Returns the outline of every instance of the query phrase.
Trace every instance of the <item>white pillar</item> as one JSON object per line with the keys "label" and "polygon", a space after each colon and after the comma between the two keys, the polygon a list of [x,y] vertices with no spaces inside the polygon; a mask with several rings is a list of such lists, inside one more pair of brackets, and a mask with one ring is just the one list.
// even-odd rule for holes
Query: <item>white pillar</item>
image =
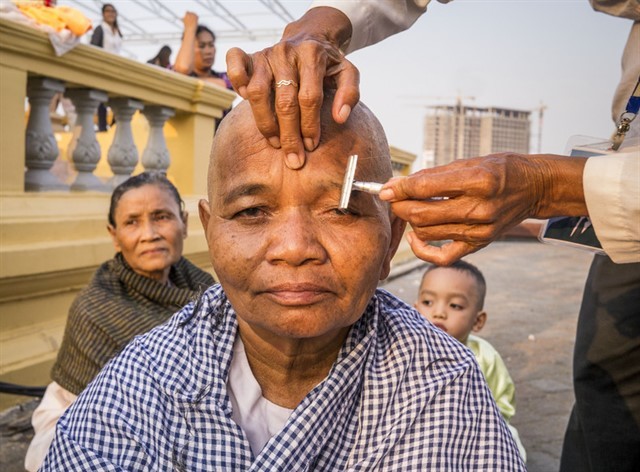
{"label": "white pillar", "polygon": [[144,108],[142,102],[132,99],[124,97],[120,97],[109,100],[108,105],[112,108],[116,122],[116,129],[112,144],[109,149],[108,154],[108,162],[114,175],[109,182],[112,188],[127,180],[135,168],[138,162],[138,151],[134,143],[131,125],[132,116],[136,111]]}
{"label": "white pillar", "polygon": [[146,106],[142,113],[144,114],[150,125],[148,141],[142,155],[142,163],[146,171],[153,171],[166,173],[170,163],[170,157],[164,135],[163,128],[166,120],[175,115],[175,110],[170,108],[161,106]]}
{"label": "white pillar", "polygon": [[107,92],[91,89],[70,89],[66,95],[73,102],[77,115],[75,126],[73,130],[73,137],[69,147],[68,153],[78,174],[74,182],[71,186],[72,191],[85,191],[89,190],[102,191],[110,191],[110,187],[106,185],[93,173],[101,157],[101,149],[96,137],[93,119],[99,104],[107,101],[108,97]]}
{"label": "white pillar", "polygon": [[28,79],[27,94],[29,98],[30,110],[26,133],[25,164],[27,169],[25,175],[25,191],[34,191],[68,190],[68,186],[58,180],[50,171],[59,153],[59,149],[53,131],[49,113],[51,100],[56,93],[65,91],[64,84],[60,81],[44,77],[38,77]]}

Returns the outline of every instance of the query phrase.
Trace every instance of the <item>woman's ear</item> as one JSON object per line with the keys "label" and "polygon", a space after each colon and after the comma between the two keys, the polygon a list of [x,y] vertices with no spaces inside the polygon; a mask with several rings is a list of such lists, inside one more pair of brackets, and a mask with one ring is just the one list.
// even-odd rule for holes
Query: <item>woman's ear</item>
{"label": "woman's ear", "polygon": [[188,211],[185,210],[181,212],[181,217],[183,224],[183,238],[187,238],[188,234],[188,215],[189,217]]}
{"label": "woman's ear", "polygon": [[390,274],[390,269],[391,261],[396,252],[403,237],[406,224],[406,222],[400,218],[392,214],[391,217],[391,236],[389,245],[380,275],[380,280],[384,280]]}
{"label": "woman's ear", "polygon": [[116,251],[117,252],[121,252],[121,248],[117,238],[116,229],[115,227],[108,223],[107,228],[107,229],[112,239],[112,242]]}
{"label": "woman's ear", "polygon": [[209,202],[204,199],[200,199],[198,206],[199,216],[203,227],[206,239],[208,240],[208,226],[210,218],[210,213]]}

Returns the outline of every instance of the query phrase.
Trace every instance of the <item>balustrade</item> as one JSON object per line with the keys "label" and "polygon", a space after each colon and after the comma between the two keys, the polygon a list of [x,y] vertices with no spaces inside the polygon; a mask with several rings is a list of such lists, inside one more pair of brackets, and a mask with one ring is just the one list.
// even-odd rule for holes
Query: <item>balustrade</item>
{"label": "balustrade", "polygon": [[96,137],[93,118],[99,104],[107,101],[107,92],[89,89],[71,89],[65,94],[74,104],[77,116],[73,132],[74,136],[68,150],[69,155],[78,173],[74,182],[71,186],[71,190],[78,191],[94,190],[99,191],[108,191],[108,187],[97,177],[93,173],[97,166],[101,156],[101,149]]}
{"label": "balustrade", "polygon": [[25,181],[25,190],[32,191],[55,190],[67,190],[67,186],[57,180],[50,171],[59,153],[49,114],[49,109],[52,98],[58,93],[63,92],[65,88],[62,82],[48,78],[36,77],[29,79],[27,93],[29,98],[30,110],[25,139],[25,164],[26,168]]}

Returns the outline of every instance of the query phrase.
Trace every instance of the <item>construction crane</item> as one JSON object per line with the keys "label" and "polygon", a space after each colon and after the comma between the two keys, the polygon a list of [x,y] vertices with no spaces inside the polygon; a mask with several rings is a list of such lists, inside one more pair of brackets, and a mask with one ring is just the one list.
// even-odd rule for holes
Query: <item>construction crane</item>
{"label": "construction crane", "polygon": [[[434,101],[455,100],[457,110],[461,110],[463,100],[468,100],[475,101],[476,97],[474,96],[465,96],[458,94],[454,96],[441,96],[419,95],[401,95],[397,98],[412,100],[411,106],[417,106],[427,108],[431,108],[437,105],[430,105],[424,104]],[[416,102],[417,99],[421,102]]]}
{"label": "construction crane", "polygon": [[532,112],[538,112],[537,140],[537,153],[540,154],[542,146],[542,133],[543,127],[544,111],[548,108],[541,100],[539,106],[533,109]]}

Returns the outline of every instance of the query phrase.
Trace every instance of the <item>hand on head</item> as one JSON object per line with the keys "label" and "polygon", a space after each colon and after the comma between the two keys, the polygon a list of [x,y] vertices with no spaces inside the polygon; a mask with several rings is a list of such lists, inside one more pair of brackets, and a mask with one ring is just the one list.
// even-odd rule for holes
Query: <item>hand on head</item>
{"label": "hand on head", "polygon": [[[227,52],[227,72],[236,91],[244,98],[250,102],[258,129],[274,148],[282,148],[287,166],[292,169],[300,168],[305,164],[306,152],[314,151],[320,140],[320,114],[324,97],[323,86],[328,86],[336,90],[332,106],[332,117],[338,123],[344,123],[359,99],[359,72],[344,56],[340,50],[340,45],[350,38],[351,26],[346,16],[337,10],[319,7],[311,9],[299,20],[288,25],[280,42],[259,52],[249,55],[236,47]],[[277,87],[279,81],[282,85]]]}

